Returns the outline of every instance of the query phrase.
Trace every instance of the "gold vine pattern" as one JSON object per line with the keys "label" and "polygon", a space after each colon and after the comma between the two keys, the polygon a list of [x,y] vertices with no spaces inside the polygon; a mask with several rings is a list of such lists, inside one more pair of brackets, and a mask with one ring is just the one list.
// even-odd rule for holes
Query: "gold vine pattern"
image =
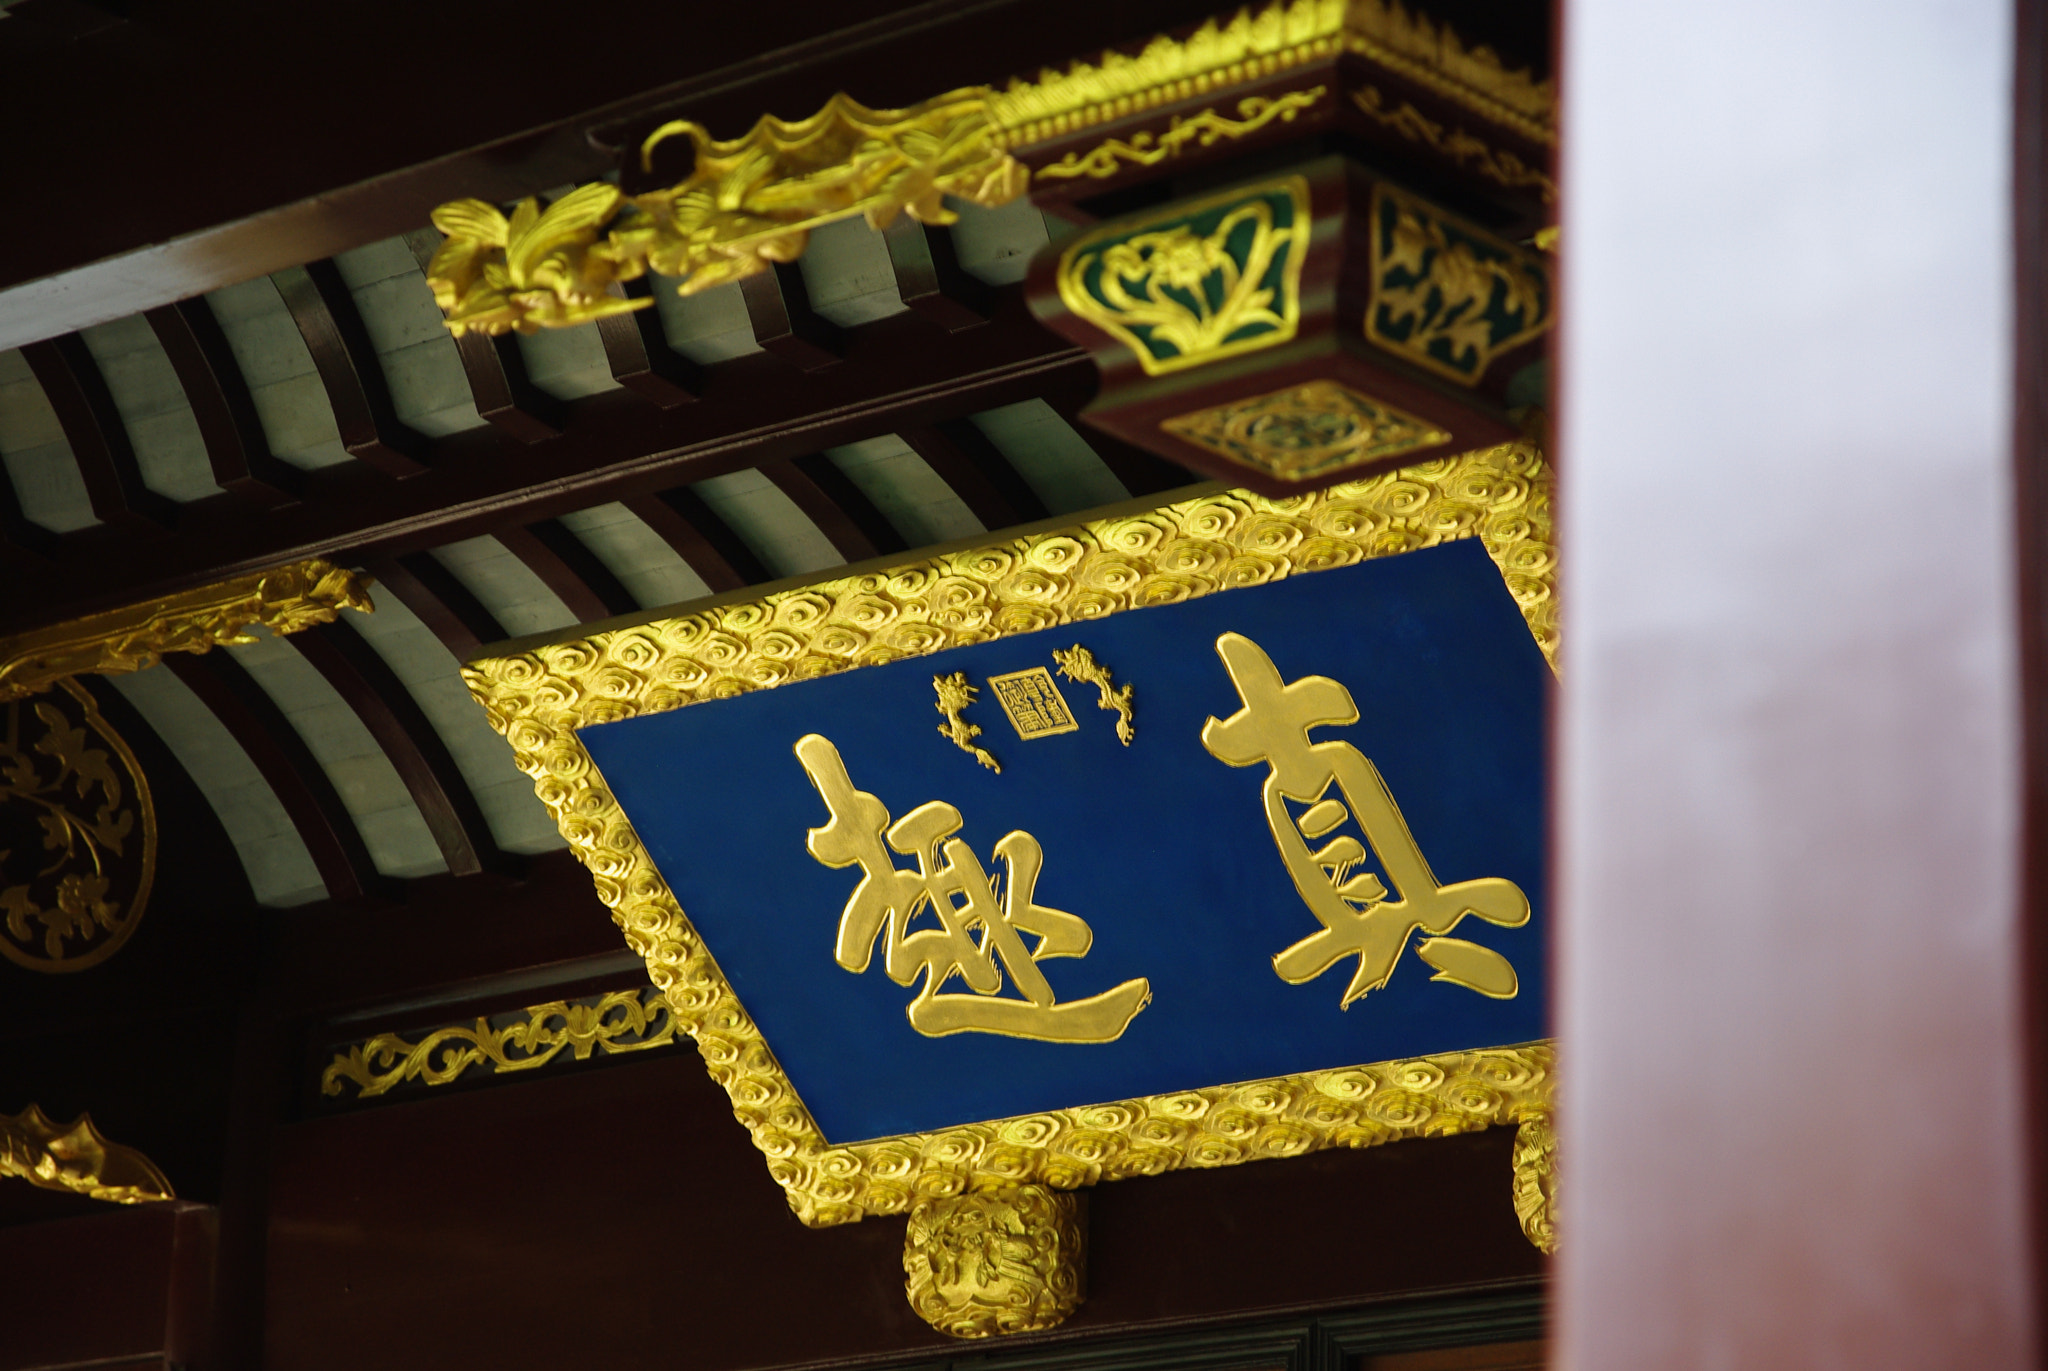
{"label": "gold vine pattern", "polygon": [[1556,184],[1547,173],[1529,166],[1509,151],[1494,148],[1461,128],[1450,129],[1428,118],[1406,100],[1390,111],[1380,90],[1367,84],[1351,92],[1354,105],[1369,118],[1415,142],[1422,143],[1459,164],[1471,163],[1485,176],[1508,189],[1538,188],[1545,203],[1556,202]]}
{"label": "gold vine pattern", "polygon": [[595,1050],[611,1056],[661,1047],[674,1041],[678,1022],[657,990],[614,992],[571,1002],[557,1001],[524,1009],[525,1019],[501,1027],[480,1016],[473,1026],[448,1026],[411,1043],[395,1033],[381,1034],[335,1055],[321,1076],[321,1091],[328,1096],[340,1095],[347,1083],[355,1084],[358,1099],[373,1098],[409,1081],[432,1087],[447,1084],[480,1067],[493,1074],[538,1069],[568,1050],[576,1061],[587,1060]]}
{"label": "gold vine pattern", "polygon": [[1320,85],[1304,91],[1287,92],[1275,98],[1249,97],[1238,102],[1239,119],[1233,120],[1211,108],[1193,116],[1176,116],[1167,131],[1156,136],[1149,131],[1136,132],[1130,139],[1111,138],[1085,154],[1069,153],[1061,161],[1036,169],[1037,178],[1109,178],[1131,166],[1152,166],[1179,154],[1191,140],[1206,148],[1224,139],[1240,140],[1276,121],[1291,122],[1302,111],[1314,106],[1328,91]]}
{"label": "gold vine pattern", "polygon": [[33,1102],[17,1116],[0,1116],[0,1177],[15,1177],[43,1189],[67,1191],[113,1203],[136,1204],[176,1198],[174,1190],[162,1171],[141,1151],[111,1142],[96,1128],[89,1114],[82,1114],[66,1126],[55,1123]]}
{"label": "gold vine pattern", "polygon": [[371,612],[368,578],[316,558],[28,632],[0,640],[0,702],[32,696],[66,677],[89,673],[116,674],[145,669],[170,651],[203,652],[218,644],[250,642],[246,629],[258,623],[281,635],[335,619],[343,608]]}
{"label": "gold vine pattern", "polygon": [[1109,1179],[1513,1124],[1549,1105],[1553,1052],[1546,1042],[1225,1086],[843,1146],[828,1144],[661,876],[576,735],[579,728],[903,658],[1474,537],[1486,546],[1546,656],[1556,664],[1557,628],[1549,471],[1533,445],[1515,442],[1278,500],[1237,492],[1209,494],[1147,512],[1004,540],[653,623],[629,626],[464,667],[469,687],[503,736],[685,1031],[690,1034],[801,1220],[816,1227],[908,1210],[917,1198],[1014,1183],[1071,1188]]}

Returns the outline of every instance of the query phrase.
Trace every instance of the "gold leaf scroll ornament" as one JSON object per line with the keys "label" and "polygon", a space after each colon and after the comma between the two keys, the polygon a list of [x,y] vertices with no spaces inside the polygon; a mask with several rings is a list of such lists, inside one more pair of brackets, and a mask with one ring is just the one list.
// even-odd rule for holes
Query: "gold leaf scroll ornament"
{"label": "gold leaf scroll ornament", "polygon": [[373,1098],[410,1081],[429,1086],[447,1085],[476,1069],[496,1075],[545,1067],[566,1050],[578,1061],[588,1060],[595,1050],[611,1056],[663,1046],[675,1041],[676,1021],[657,991],[627,991],[527,1007],[501,1025],[480,1016],[473,1026],[453,1025],[435,1030],[413,1043],[395,1033],[383,1033],[336,1054],[322,1073],[321,1092],[330,1097],[341,1093],[346,1081],[356,1085],[358,1099]]}
{"label": "gold leaf scroll ornament", "polygon": [[435,209],[431,221],[447,237],[429,264],[427,279],[455,337],[473,329],[488,334],[572,326],[652,304],[609,294],[613,282],[635,279],[647,270],[644,256],[619,250],[609,241],[599,242],[600,232],[625,200],[619,189],[604,182],[581,187],[542,211],[534,197],[522,201],[509,219],[494,206],[477,199],[458,200]]}
{"label": "gold leaf scroll ornament", "polygon": [[372,612],[369,579],[321,559],[311,559],[0,639],[0,702],[31,696],[72,675],[117,674],[142,670],[172,651],[205,652],[217,645],[253,642],[246,629],[258,623],[281,635],[336,619],[343,608]]}
{"label": "gold leaf scroll ornament", "polygon": [[1320,85],[1307,90],[1286,92],[1277,97],[1247,97],[1238,103],[1239,120],[1209,109],[1192,116],[1176,116],[1167,131],[1156,137],[1148,131],[1140,131],[1129,139],[1111,138],[1085,154],[1069,153],[1058,162],[1038,169],[1040,179],[1087,177],[1100,180],[1114,176],[1130,166],[1151,166],[1176,155],[1191,141],[1206,149],[1225,139],[1242,140],[1276,120],[1290,123],[1301,110],[1313,107],[1328,90]]}
{"label": "gold leaf scroll ornament", "polygon": [[837,94],[817,114],[792,124],[768,115],[740,139],[720,141],[691,121],[671,121],[642,144],[642,164],[650,170],[655,149],[672,137],[688,137],[696,156],[690,176],[674,186],[630,198],[603,182],[582,187],[543,211],[533,198],[522,202],[509,219],[481,200],[457,201],[436,211],[433,222],[448,238],[429,265],[428,280],[454,334],[474,329],[489,334],[572,326],[653,303],[612,295],[612,285],[653,272],[681,279],[680,294],[690,294],[798,259],[812,229],[860,215],[874,228],[885,228],[902,212],[925,224],[948,225],[959,217],[942,203],[948,195],[993,208],[1022,194],[1029,172],[1006,152],[988,114],[989,91],[967,87],[905,110],[876,111]]}
{"label": "gold leaf scroll ornament", "polygon": [[113,1203],[134,1204],[176,1198],[170,1183],[157,1166],[139,1151],[107,1141],[86,1114],[67,1125],[58,1125],[33,1104],[16,1116],[0,1116],[0,1176],[13,1176],[44,1189],[68,1191]]}

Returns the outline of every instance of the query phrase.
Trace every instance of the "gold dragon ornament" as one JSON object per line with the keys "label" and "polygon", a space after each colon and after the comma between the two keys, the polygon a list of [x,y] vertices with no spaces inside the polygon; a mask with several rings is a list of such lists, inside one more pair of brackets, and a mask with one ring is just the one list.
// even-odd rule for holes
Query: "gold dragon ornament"
{"label": "gold dragon ornament", "polygon": [[655,148],[674,136],[688,137],[695,153],[692,174],[675,186],[629,198],[605,182],[583,186],[543,210],[533,197],[521,202],[509,218],[480,199],[451,202],[434,211],[433,224],[448,237],[429,265],[428,278],[452,333],[502,334],[576,325],[652,304],[615,293],[614,285],[653,272],[678,279],[685,296],[798,259],[813,229],[858,215],[880,230],[902,213],[933,226],[957,222],[943,197],[951,196],[993,208],[1022,194],[1029,174],[991,134],[987,91],[971,87],[902,111],[875,111],[837,94],[815,116],[793,123],[766,116],[743,138],[721,142],[690,121],[671,121],[642,143],[642,167],[651,169]]}

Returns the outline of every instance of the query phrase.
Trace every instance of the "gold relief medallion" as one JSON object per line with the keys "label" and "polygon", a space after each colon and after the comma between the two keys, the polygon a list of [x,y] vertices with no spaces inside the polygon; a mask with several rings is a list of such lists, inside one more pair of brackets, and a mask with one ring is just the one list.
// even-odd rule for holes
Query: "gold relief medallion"
{"label": "gold relief medallion", "polygon": [[156,819],[149,788],[132,750],[101,716],[92,697],[74,681],[64,680],[45,694],[0,705],[0,953],[29,970],[57,973],[83,970],[109,958],[127,941],[144,914],[156,861]]}
{"label": "gold relief medallion", "polygon": [[1169,418],[1160,425],[1166,432],[1242,465],[1287,480],[1302,480],[1448,443],[1452,436],[1429,422],[1328,380],[1317,381]]}

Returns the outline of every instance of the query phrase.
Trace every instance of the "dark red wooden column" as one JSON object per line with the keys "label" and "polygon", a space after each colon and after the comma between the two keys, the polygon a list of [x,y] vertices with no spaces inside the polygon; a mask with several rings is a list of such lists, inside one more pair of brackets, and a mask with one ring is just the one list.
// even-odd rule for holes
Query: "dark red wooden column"
{"label": "dark red wooden column", "polygon": [[2022,841],[2022,685],[2013,486],[2012,18],[2010,0],[1749,0],[1681,7],[1571,0],[1564,6],[1564,305],[1560,397],[1565,643],[1557,740],[1563,1195],[1556,1364],[1577,1371],[1840,1367],[2000,1369],[2037,1365],[2028,1061]]}

